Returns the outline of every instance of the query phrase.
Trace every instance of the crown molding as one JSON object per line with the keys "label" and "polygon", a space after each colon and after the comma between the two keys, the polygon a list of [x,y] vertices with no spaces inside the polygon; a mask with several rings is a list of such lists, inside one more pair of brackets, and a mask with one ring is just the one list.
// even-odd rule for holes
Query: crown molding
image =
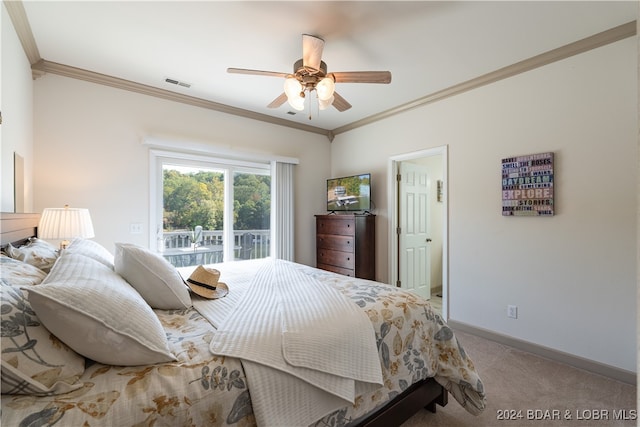
{"label": "crown molding", "polygon": [[228,105],[169,91],[123,79],[41,59],[31,66],[32,70],[40,74],[49,73],[86,81],[138,93],[203,108],[282,126],[319,134],[327,136],[329,131],[321,128],[289,121],[279,118],[234,107]]}
{"label": "crown molding", "polygon": [[3,2],[10,18],[30,64],[34,64],[41,59],[32,31],[22,1],[14,1],[4,0]]}
{"label": "crown molding", "polygon": [[461,83],[452,86],[399,106],[331,130],[303,124],[203,99],[177,93],[107,75],[44,60],[40,55],[21,0],[3,0],[24,50],[31,64],[33,78],[37,79],[47,73],[55,74],[143,94],[242,117],[323,135],[333,142],[335,136],[422,106],[442,100],[534,69],[633,36],[637,35],[637,24],[635,20],[535,56]]}
{"label": "crown molding", "polygon": [[22,1],[18,0],[3,0],[18,37],[31,65],[33,79],[37,79],[48,73],[64,76],[156,97],[251,119],[327,136],[331,141],[330,131],[317,127],[298,123],[279,118],[234,107],[219,103],[185,95],[119,78],[41,59]]}
{"label": "crown molding", "polygon": [[332,130],[332,136],[334,136],[370,124],[415,108],[451,97],[534,69],[590,50],[634,36],[637,32],[637,24],[635,20],[621,25],[535,56],[461,83],[431,94],[410,102]]}

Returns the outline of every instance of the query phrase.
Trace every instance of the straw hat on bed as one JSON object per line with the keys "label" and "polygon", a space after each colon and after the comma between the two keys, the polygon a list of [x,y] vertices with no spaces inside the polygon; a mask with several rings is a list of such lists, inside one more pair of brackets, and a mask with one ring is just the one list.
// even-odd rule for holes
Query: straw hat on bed
{"label": "straw hat on bed", "polygon": [[220,273],[218,270],[211,268],[207,268],[201,265],[199,265],[193,272],[187,280],[187,284],[194,293],[208,299],[223,298],[228,292],[228,286],[224,283],[219,281]]}

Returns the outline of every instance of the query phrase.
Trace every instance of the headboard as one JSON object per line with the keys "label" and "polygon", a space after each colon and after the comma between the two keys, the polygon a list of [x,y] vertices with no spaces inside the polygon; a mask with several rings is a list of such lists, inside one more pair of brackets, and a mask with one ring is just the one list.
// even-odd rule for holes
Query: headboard
{"label": "headboard", "polygon": [[37,229],[40,218],[40,214],[36,213],[20,213],[0,212],[0,245],[3,247],[9,243],[16,245],[24,243],[28,238],[37,236]]}

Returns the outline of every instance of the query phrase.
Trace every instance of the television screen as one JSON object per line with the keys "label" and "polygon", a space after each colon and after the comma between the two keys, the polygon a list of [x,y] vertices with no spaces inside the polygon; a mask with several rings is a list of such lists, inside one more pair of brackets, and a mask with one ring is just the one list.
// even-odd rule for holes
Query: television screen
{"label": "television screen", "polygon": [[327,180],[327,211],[369,211],[371,208],[371,175],[368,173],[353,176],[338,178],[332,178]]}

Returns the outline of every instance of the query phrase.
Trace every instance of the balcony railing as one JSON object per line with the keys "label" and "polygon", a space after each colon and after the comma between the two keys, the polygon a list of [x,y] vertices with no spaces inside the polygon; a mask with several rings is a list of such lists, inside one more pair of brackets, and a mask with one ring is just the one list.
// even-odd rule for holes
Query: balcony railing
{"label": "balcony railing", "polygon": [[[162,255],[174,266],[179,267],[217,263],[223,261],[223,231],[211,230],[202,230],[202,236],[196,244],[193,240],[195,234],[190,230],[162,232]],[[243,230],[234,232],[234,259],[256,259],[268,257],[270,253],[270,230]]]}

